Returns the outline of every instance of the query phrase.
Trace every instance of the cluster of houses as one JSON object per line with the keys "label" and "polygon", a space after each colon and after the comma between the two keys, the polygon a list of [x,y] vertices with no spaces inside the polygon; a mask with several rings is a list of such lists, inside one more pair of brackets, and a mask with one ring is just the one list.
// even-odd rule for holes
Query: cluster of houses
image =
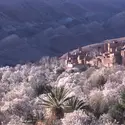
{"label": "cluster of houses", "polygon": [[[78,52],[72,53],[74,54],[68,53],[67,55],[67,59],[66,57],[65,63],[67,67],[71,68],[78,65],[85,65],[101,67],[101,66],[110,67],[117,63],[120,65],[125,65],[125,42],[121,41],[114,40],[111,42],[107,42],[100,45],[97,45],[97,46],[93,48],[95,49],[88,50],[90,49],[86,50],[85,50],[81,48],[78,49]],[[91,55],[92,51],[95,51],[93,50],[97,50],[94,55]]]}

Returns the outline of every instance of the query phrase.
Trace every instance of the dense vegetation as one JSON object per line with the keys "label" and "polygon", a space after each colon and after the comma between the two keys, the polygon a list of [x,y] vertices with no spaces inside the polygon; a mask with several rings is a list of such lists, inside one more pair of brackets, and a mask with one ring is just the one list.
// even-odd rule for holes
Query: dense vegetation
{"label": "dense vegetation", "polygon": [[0,120],[3,125],[49,125],[120,125],[125,124],[124,118],[125,108],[125,81],[124,77],[125,73],[125,67],[121,66],[115,66],[111,68],[107,68],[103,67],[99,69],[93,67],[89,68],[85,71],[80,71],[76,70],[72,73],[69,71],[64,71],[62,63],[55,58],[50,59],[48,58],[44,58],[38,63],[31,63],[23,65],[17,65],[14,67],[1,67],[0,70]]}

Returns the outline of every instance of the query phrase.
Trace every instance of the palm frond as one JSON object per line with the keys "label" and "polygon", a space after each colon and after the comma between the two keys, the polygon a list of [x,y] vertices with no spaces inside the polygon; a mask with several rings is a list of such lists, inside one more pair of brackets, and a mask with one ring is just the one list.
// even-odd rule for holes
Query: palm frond
{"label": "palm frond", "polygon": [[44,101],[43,105],[45,105],[49,106],[50,104],[56,106],[61,106],[62,103],[62,106],[64,102],[68,101],[71,97],[68,97],[69,93],[70,93],[69,90],[68,90],[63,87],[59,88],[58,87],[54,88],[52,91],[51,89],[47,95],[46,93],[47,99],[48,100],[42,99],[43,103]]}
{"label": "palm frond", "polygon": [[74,98],[69,99],[66,105],[68,107],[66,108],[70,110],[68,111],[72,111],[81,109],[85,109],[86,105],[84,101],[82,100],[80,100],[76,97],[72,97]]}
{"label": "palm frond", "polygon": [[42,99],[42,105],[46,107],[50,107],[53,106],[53,102],[52,102],[49,100]]}
{"label": "palm frond", "polygon": [[60,88],[56,87],[53,91],[53,92],[58,100],[59,101],[60,101],[65,98],[69,95],[70,91],[66,89],[63,87]]}

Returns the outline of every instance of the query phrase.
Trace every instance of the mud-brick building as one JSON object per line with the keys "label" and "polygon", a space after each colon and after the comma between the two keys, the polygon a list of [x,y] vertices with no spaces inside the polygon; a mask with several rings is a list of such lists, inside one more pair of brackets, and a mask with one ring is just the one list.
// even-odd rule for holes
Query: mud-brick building
{"label": "mud-brick building", "polygon": [[90,64],[92,66],[102,67],[103,66],[108,67],[112,67],[113,65],[113,58],[114,54],[110,54],[106,55],[108,54],[104,54],[101,56],[99,56],[94,59],[93,59],[87,63]]}
{"label": "mud-brick building", "polygon": [[[103,66],[107,67],[111,67],[115,64],[117,63],[121,65],[125,65],[125,41],[121,41],[113,40],[109,42],[105,42],[104,44],[98,44],[92,47],[88,47],[91,49],[84,50],[86,49],[79,48],[77,53],[73,54],[74,53],[70,54],[70,52],[67,57],[66,62],[67,67],[71,67],[69,68],[79,65],[84,65],[88,64],[92,66],[102,67]],[[97,54],[96,56],[91,56],[91,52],[95,52],[94,53],[94,55]],[[97,51],[92,51],[92,50],[96,50]],[[93,55],[93,53],[92,54]]]}
{"label": "mud-brick building", "polygon": [[113,53],[114,53],[117,47],[125,45],[124,44],[124,42],[123,41],[111,40],[113,41],[104,43],[104,52]]}

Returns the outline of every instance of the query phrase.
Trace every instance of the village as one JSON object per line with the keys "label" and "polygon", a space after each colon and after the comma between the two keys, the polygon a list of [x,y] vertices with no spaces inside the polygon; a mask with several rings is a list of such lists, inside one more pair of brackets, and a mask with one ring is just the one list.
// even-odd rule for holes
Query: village
{"label": "village", "polygon": [[[85,50],[82,48],[78,48],[78,51],[74,53],[73,54],[69,52],[67,55],[67,59],[66,57],[65,62],[67,68],[72,68],[79,65],[79,66],[82,65],[80,66],[86,65],[90,66],[103,67],[101,66],[107,67],[111,67],[116,64],[121,65],[125,65],[125,43],[124,41],[120,41],[114,40],[113,41],[104,43],[100,45],[98,45],[93,49],[89,50]],[[91,50],[92,52],[93,50],[94,55],[89,54],[92,53]],[[97,51],[94,52],[94,50],[95,50]]]}

